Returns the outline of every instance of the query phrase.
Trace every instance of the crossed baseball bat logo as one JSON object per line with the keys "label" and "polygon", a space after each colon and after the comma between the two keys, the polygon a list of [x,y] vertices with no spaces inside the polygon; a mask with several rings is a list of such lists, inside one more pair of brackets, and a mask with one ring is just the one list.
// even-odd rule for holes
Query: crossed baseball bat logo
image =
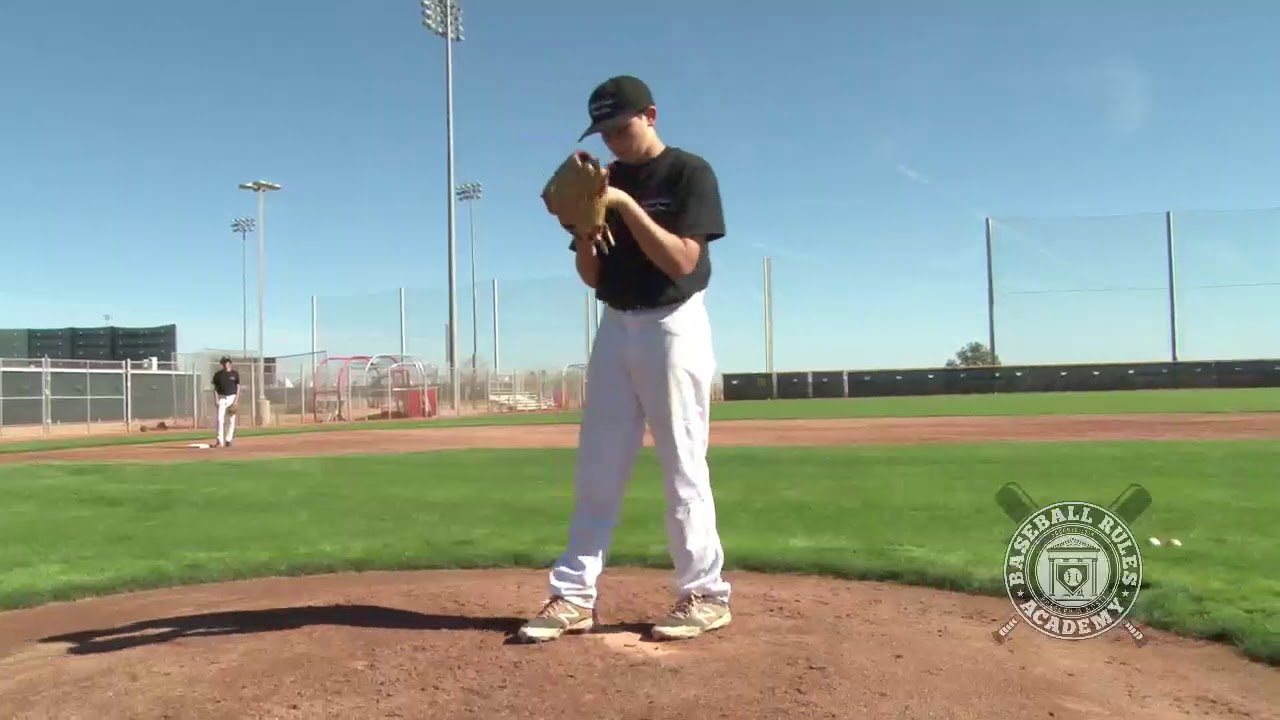
{"label": "crossed baseball bat logo", "polygon": [[[997,491],[994,499],[1007,516],[1016,524],[1020,524],[1041,508],[1017,482],[1008,482]],[[1129,486],[1108,506],[1108,510],[1121,519],[1125,524],[1130,526],[1150,507],[1152,500],[1150,493],[1142,486],[1135,483]],[[1013,631],[1022,619],[1016,611],[1010,618],[991,634],[997,643],[1002,644],[1008,641]],[[1127,619],[1122,624],[1137,646],[1141,648],[1148,642],[1145,634],[1132,622]],[[1137,544],[1137,537],[1132,539]]]}

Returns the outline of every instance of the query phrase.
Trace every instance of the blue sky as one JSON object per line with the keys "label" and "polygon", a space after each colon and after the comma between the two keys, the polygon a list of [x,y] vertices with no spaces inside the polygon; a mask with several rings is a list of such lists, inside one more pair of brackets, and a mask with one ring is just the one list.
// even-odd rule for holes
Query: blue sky
{"label": "blue sky", "polygon": [[[762,257],[773,257],[775,363],[777,370],[937,365],[987,329],[983,217],[995,217],[998,350],[1007,363],[1168,359],[1163,211],[1174,211],[1183,359],[1279,355],[1280,248],[1277,178],[1280,57],[1273,50],[1280,5],[1175,3],[807,2],[784,14],[779,4],[718,0],[609,6],[577,0],[531,3],[474,1],[464,4],[464,41],[454,47],[456,182],[482,181],[485,195],[476,207],[479,354],[491,359],[491,280],[497,277],[502,366],[547,367],[584,361],[584,287],[577,281],[563,233],[542,208],[536,192],[585,127],[588,91],[609,74],[635,73],[653,85],[664,139],[710,159],[720,177],[729,234],[714,245],[711,309],[722,371],[763,369]],[[180,351],[240,347],[242,326],[240,244],[228,222],[255,213],[255,200],[236,184],[261,177],[285,186],[267,201],[266,353],[284,355],[310,349],[310,297],[318,295],[320,347],[332,354],[395,352],[399,346],[399,287],[406,287],[409,351],[442,364],[448,296],[443,41],[422,28],[416,2],[292,1],[54,3],[43,0],[0,0],[0,197],[6,261],[0,265],[0,327],[44,327],[178,323]],[[472,344],[468,207],[457,206],[460,358]],[[250,249],[250,348],[256,339],[256,265]],[[606,153],[594,137],[580,147]]]}

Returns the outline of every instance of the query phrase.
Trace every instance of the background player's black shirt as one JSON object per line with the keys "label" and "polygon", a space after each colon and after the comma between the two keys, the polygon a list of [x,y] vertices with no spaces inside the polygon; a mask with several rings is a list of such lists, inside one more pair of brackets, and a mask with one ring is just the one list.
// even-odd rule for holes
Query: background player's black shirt
{"label": "background player's black shirt", "polygon": [[215,391],[218,395],[227,396],[236,394],[240,384],[240,378],[237,370],[218,369],[213,376],[212,381]]}
{"label": "background player's black shirt", "polygon": [[[610,185],[629,193],[659,226],[681,237],[705,236],[708,242],[725,236],[725,225],[717,178],[709,163],[695,154],[668,145],[656,158],[634,165],[615,162],[610,166]],[[682,302],[708,286],[711,273],[709,247],[704,243],[694,270],[678,281],[673,280],[648,258],[617,211],[610,210],[607,219],[616,244],[607,255],[600,255],[600,271],[596,297],[612,307],[623,310],[661,307]]]}

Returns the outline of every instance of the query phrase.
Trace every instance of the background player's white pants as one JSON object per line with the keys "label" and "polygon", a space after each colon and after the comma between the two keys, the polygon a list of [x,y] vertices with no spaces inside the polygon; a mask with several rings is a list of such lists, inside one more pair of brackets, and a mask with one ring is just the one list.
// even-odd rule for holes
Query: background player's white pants
{"label": "background player's white pants", "polygon": [[606,308],[592,349],[587,378],[587,399],[581,424],[574,482],[574,502],[567,548],[550,572],[550,591],[585,606],[595,607],[597,580],[603,568],[635,457],[643,442],[646,416],[664,475],[667,506],[666,524],[678,595],[694,592],[728,601],[731,587],[721,576],[724,560],[706,458],[711,390],[715,367],[710,322],[701,293],[676,308],[625,313]]}
{"label": "background player's white pants", "polygon": [[237,415],[227,416],[227,409],[235,400],[237,396],[216,396],[217,441],[221,443],[224,442],[229,442],[233,440],[236,426]]}

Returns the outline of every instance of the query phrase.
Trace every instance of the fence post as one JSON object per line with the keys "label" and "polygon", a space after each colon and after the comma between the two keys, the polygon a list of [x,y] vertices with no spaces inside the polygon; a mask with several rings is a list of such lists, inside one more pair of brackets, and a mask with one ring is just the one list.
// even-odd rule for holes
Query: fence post
{"label": "fence post", "polygon": [[251,362],[251,383],[252,388],[251,397],[252,422],[247,424],[252,427],[258,427],[262,419],[258,409],[258,405],[259,391],[257,385],[258,370],[257,367],[260,360],[256,359]]}
{"label": "fence post", "polygon": [[132,362],[128,360],[124,360],[124,382],[125,386],[124,391],[125,396],[124,407],[124,417],[126,424],[127,432],[132,433],[133,392],[132,389]]}
{"label": "fence post", "polygon": [[47,438],[51,433],[51,425],[52,421],[51,412],[51,361],[46,355],[42,360],[42,371],[41,375],[42,383],[42,434]]}
{"label": "fence post", "polygon": [[121,361],[122,377],[122,419],[125,423],[125,428],[126,434],[131,434],[131,424],[129,420],[130,370],[128,360]]}
{"label": "fence post", "polygon": [[300,412],[300,424],[305,424],[307,397],[306,387],[307,381],[306,364],[304,363],[301,368],[299,384],[301,397]]}
{"label": "fence post", "polygon": [[90,361],[85,361],[86,381],[86,435],[92,434],[92,379]]}
{"label": "fence post", "polygon": [[193,368],[190,372],[190,390],[192,406],[192,414],[193,428],[200,428],[200,422],[198,383],[198,369]]}
{"label": "fence post", "polygon": [[0,437],[2,437],[4,432],[3,405],[4,405],[3,382],[3,377],[4,359],[0,357]]}
{"label": "fence post", "polygon": [[[177,417],[179,410],[179,406],[177,395],[177,389],[176,385],[177,379],[177,375],[171,368],[167,384],[171,390],[171,418],[176,426]],[[157,361],[154,365],[158,371],[159,362]]]}
{"label": "fence post", "polygon": [[584,324],[585,336],[585,356],[586,362],[590,362],[592,329],[591,320],[591,308],[593,300],[591,291],[588,290],[585,294],[585,298],[586,302],[584,306],[585,316]]}

